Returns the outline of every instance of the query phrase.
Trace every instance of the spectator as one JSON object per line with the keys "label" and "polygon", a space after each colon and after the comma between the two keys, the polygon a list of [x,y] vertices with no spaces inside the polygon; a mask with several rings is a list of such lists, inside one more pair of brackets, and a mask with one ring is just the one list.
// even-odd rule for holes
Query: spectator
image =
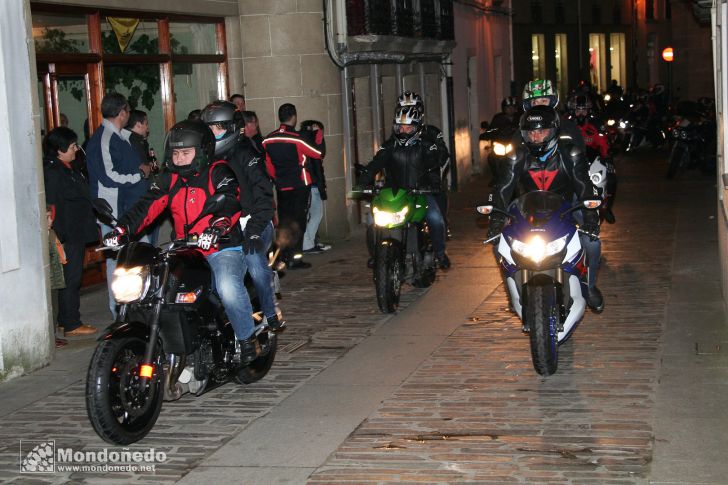
{"label": "spectator", "polygon": [[263,138],[259,130],[259,126],[257,114],[252,111],[242,111],[243,119],[243,127],[242,132],[251,142],[254,148],[259,154],[263,154]]}
{"label": "spectator", "polygon": [[80,171],[74,168],[72,163],[79,148],[77,134],[67,127],[58,127],[48,133],[44,140],[44,174],[46,201],[51,213],[52,227],[63,247],[63,251],[66,262],[63,270],[64,288],[58,290],[58,325],[64,330],[65,336],[77,336],[90,335],[97,332],[96,328],[82,323],[80,313],[80,290],[82,279],[83,264],[86,245],[98,241],[98,233],[87,183]]}
{"label": "spectator", "polygon": [[313,146],[306,142],[299,132],[294,129],[297,123],[297,114],[295,106],[289,103],[279,106],[278,115],[281,125],[262,142],[266,155],[266,166],[269,175],[274,181],[276,187],[279,221],[279,240],[282,251],[282,259],[290,269],[303,269],[311,267],[310,263],[302,260],[302,241],[306,228],[310,187],[312,181],[307,161],[311,158],[322,158],[321,145],[323,141],[323,130],[317,130]]}
{"label": "spectator", "polygon": [[246,103],[244,95],[238,94],[237,93],[232,95],[229,99],[229,101],[233,103],[236,107],[238,111],[242,112],[246,110]]}
{"label": "spectator", "polygon": [[142,162],[142,164],[147,166],[143,173],[148,174],[152,172],[153,168],[150,159],[150,149],[148,141],[149,131],[149,125],[147,113],[140,110],[132,110],[129,115],[129,119],[126,126],[126,130],[130,131],[129,142],[137,151]]}
{"label": "spectator", "polygon": [[59,118],[60,122],[60,126],[67,127],[69,126],[69,121],[68,117],[64,113],[60,113]]}
{"label": "spectator", "polygon": [[[102,115],[104,119],[101,126],[94,132],[87,145],[87,168],[89,175],[91,196],[103,198],[110,204],[116,217],[122,216],[147,191],[148,183],[143,179],[149,175],[149,168],[144,164],[137,151],[130,143],[131,132],[124,128],[129,120],[131,110],[125,97],[118,93],[112,92],[104,97],[101,104]],[[109,290],[109,306],[112,316],[116,317],[116,303],[111,292],[111,279],[116,266],[115,259],[111,257],[106,259],[107,279]],[[105,234],[113,229],[109,226],[102,223],[102,233]]]}
{"label": "spectator", "polygon": [[[316,243],[316,238],[318,229],[323,216],[323,203],[327,198],[326,187],[326,183],[322,159],[325,154],[325,144],[322,137],[322,158],[310,158],[308,169],[312,179],[311,190],[308,212],[307,224],[303,239],[302,248],[304,254],[314,254],[324,252],[332,248],[329,244]],[[321,122],[313,120],[307,120],[301,123],[301,129],[302,133],[307,135],[314,144],[318,130],[323,133],[324,127]]]}

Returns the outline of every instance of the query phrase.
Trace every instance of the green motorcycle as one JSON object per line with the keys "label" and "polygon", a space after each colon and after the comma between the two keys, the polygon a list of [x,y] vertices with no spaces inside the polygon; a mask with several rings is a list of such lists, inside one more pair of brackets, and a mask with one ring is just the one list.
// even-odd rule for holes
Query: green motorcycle
{"label": "green motorcycle", "polygon": [[374,194],[371,206],[374,222],[374,263],[373,274],[379,308],[384,313],[396,312],[399,302],[402,282],[409,281],[416,287],[428,287],[434,282],[436,271],[435,258],[425,217],[428,205],[425,195],[432,192],[428,190],[408,190],[400,189],[395,192],[390,187],[365,191]]}

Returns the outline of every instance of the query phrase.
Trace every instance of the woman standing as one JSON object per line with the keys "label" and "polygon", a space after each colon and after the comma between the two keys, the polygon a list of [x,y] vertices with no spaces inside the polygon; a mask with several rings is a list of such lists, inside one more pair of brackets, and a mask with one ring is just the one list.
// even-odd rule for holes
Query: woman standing
{"label": "woman standing", "polygon": [[64,267],[65,288],[59,290],[58,299],[58,325],[64,329],[65,336],[77,336],[90,335],[98,332],[97,328],[83,324],[80,315],[80,294],[85,248],[87,244],[98,241],[98,231],[88,189],[88,184],[81,173],[71,165],[79,149],[75,132],[69,128],[61,126],[50,131],[44,140],[44,175],[46,194],[46,202],[53,214],[53,228],[63,246],[67,262]]}

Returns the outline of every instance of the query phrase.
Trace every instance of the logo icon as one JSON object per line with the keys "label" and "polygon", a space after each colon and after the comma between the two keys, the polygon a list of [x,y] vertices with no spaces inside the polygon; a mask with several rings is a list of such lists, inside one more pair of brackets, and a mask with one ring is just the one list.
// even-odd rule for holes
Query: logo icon
{"label": "logo icon", "polygon": [[55,473],[55,440],[24,440],[20,439],[20,473]]}

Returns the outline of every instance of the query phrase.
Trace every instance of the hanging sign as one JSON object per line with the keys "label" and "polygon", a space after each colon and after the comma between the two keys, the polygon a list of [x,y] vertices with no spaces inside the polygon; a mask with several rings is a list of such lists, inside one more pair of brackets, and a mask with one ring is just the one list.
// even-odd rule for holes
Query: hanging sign
{"label": "hanging sign", "polygon": [[117,38],[121,52],[124,53],[130,42],[136,30],[139,23],[139,19],[129,18],[107,17],[107,20],[111,26]]}

